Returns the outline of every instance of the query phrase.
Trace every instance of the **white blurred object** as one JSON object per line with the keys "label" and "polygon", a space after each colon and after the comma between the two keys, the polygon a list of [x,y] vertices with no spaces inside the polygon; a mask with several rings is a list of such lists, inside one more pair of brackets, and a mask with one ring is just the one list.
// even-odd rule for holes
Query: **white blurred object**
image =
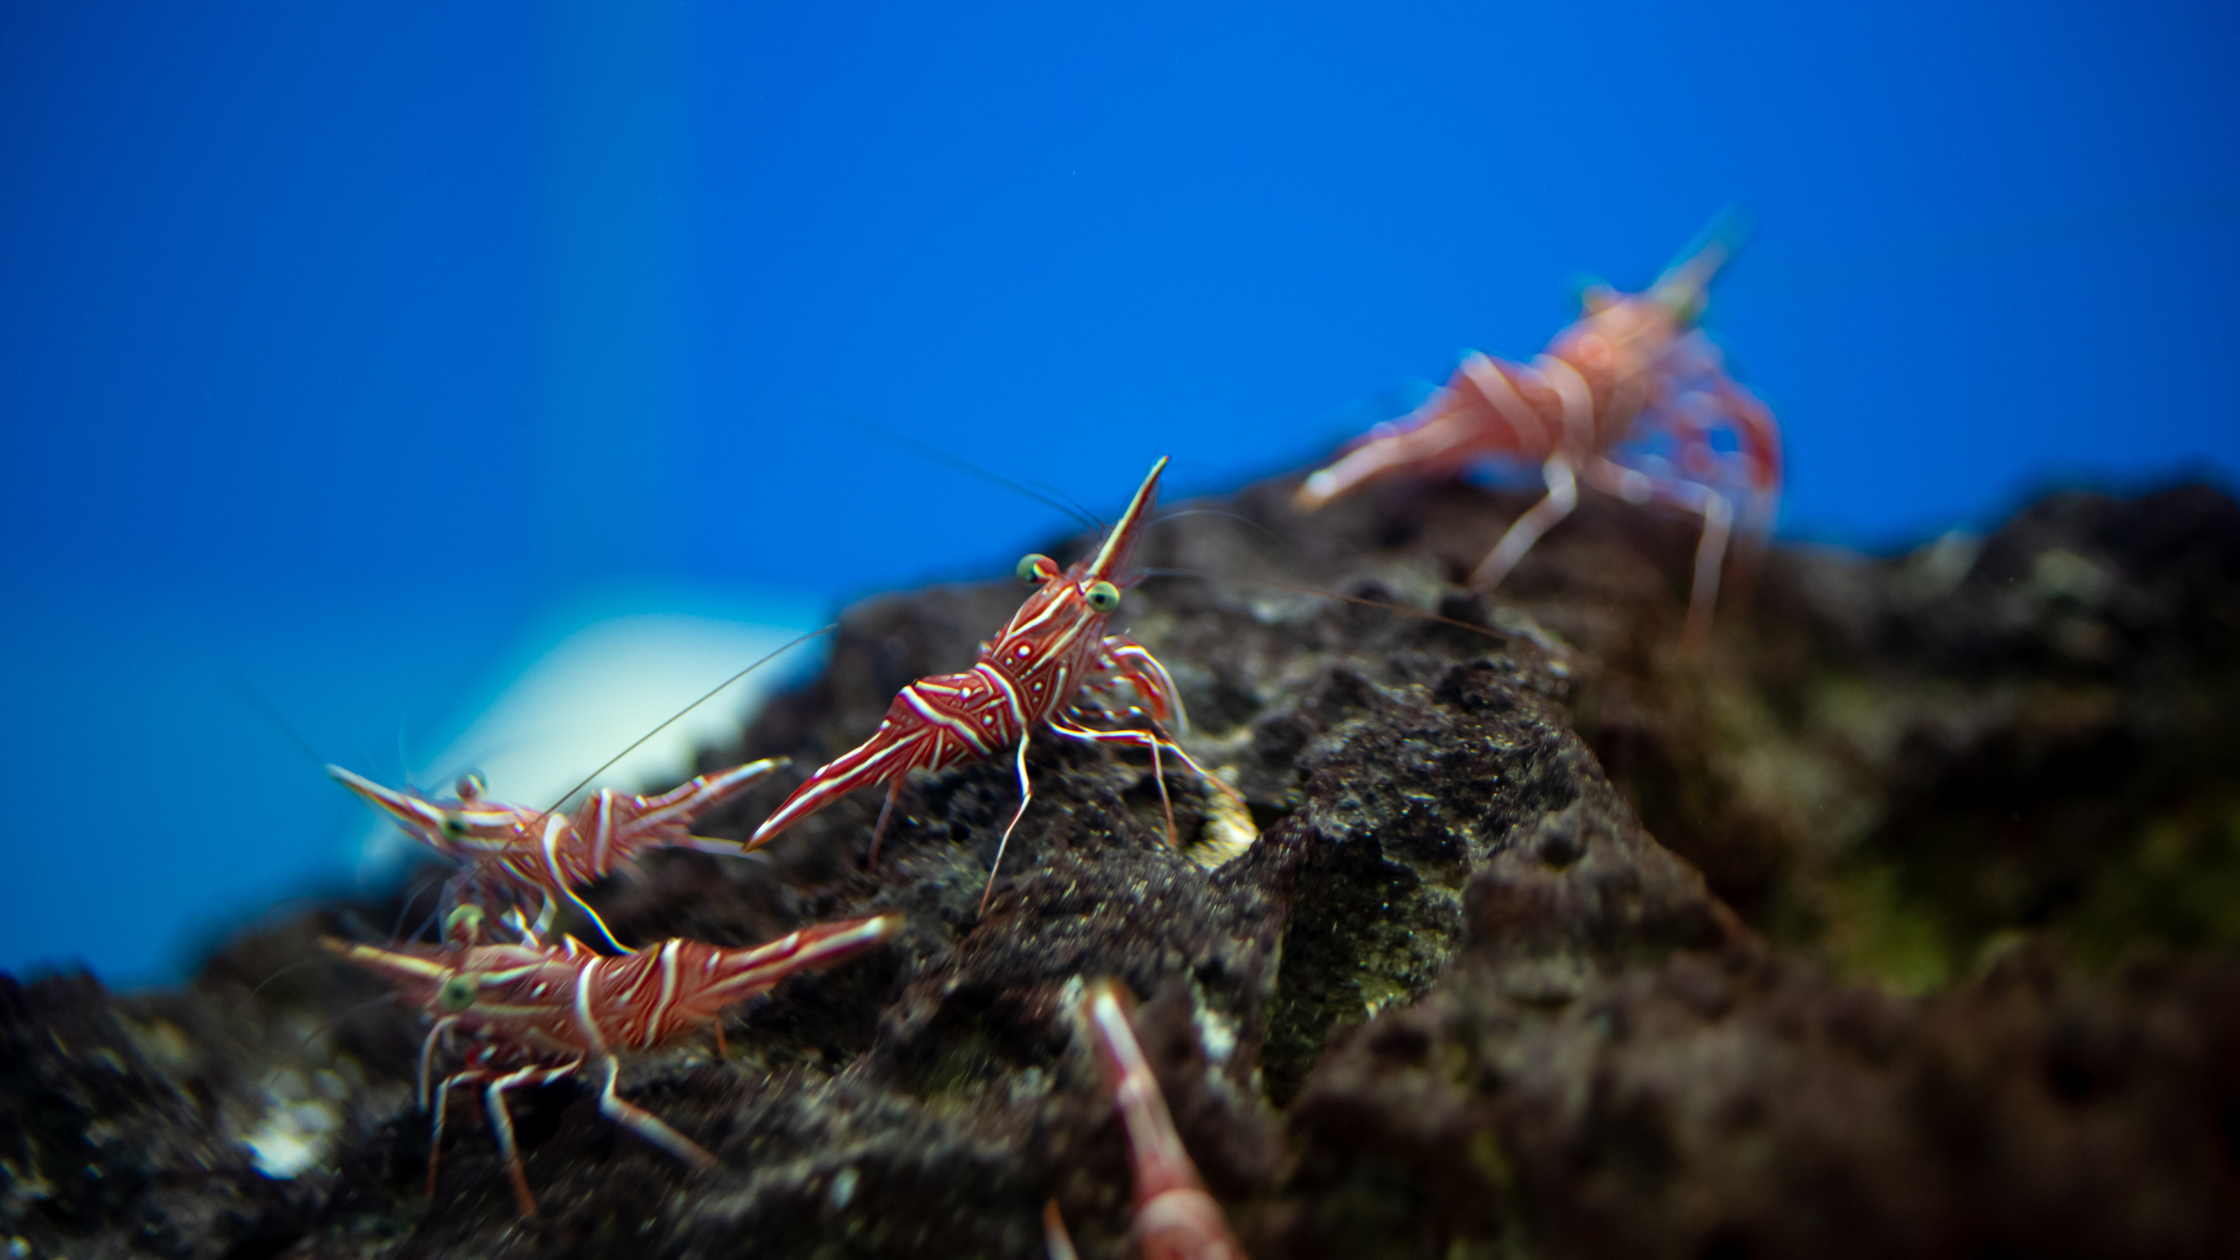
{"label": "white blurred object", "polygon": [[[469,769],[482,776],[492,799],[538,807],[552,806],[591,771],[739,671],[812,627],[743,623],[690,615],[646,614],[602,618],[562,636],[515,677],[412,786],[432,795],[449,796],[454,778]],[[693,754],[702,747],[729,745],[774,684],[795,675],[816,649],[808,643],[741,679],[665,728],[583,787],[584,792],[605,786],[632,789],[672,786],[693,774]],[[359,878],[370,881],[386,873],[413,849],[413,843],[385,820],[371,824],[360,847]]]}

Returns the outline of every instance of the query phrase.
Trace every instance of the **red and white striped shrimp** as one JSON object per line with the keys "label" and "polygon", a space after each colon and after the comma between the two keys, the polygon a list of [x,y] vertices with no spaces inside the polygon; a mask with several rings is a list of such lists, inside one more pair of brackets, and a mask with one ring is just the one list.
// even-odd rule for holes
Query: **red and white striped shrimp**
{"label": "red and white striped shrimp", "polygon": [[[765,845],[782,831],[858,788],[884,783],[890,787],[873,836],[872,862],[904,778],[912,770],[938,771],[1012,748],[1023,797],[999,844],[995,867],[1033,796],[1025,765],[1029,740],[1040,729],[1075,740],[1145,748],[1152,754],[1171,844],[1175,830],[1160,763],[1161,750],[1174,754],[1215,788],[1234,796],[1234,790],[1204,771],[1161,728],[1171,718],[1184,731],[1188,723],[1171,677],[1150,651],[1127,637],[1101,633],[1121,601],[1121,588],[1136,580],[1128,565],[1155,498],[1157,482],[1169,460],[1159,459],[1097,553],[1062,571],[1050,557],[1029,554],[1017,567],[1021,580],[1036,589],[996,638],[981,645],[975,665],[967,672],[922,678],[901,690],[870,740],[814,772],[755,832],[745,849]],[[1149,719],[1150,729],[1093,729],[1087,720],[1139,714]],[[997,874],[992,868],[982,910]]]}
{"label": "red and white striped shrimp", "polygon": [[[1707,635],[1734,511],[1723,487],[1739,482],[1749,493],[1745,530],[1760,538],[1769,527],[1781,479],[1780,436],[1769,411],[1726,374],[1717,349],[1692,326],[1703,308],[1708,283],[1733,250],[1730,225],[1721,220],[1703,247],[1667,269],[1646,292],[1628,295],[1597,285],[1585,293],[1585,313],[1528,366],[1471,353],[1446,385],[1406,418],[1357,440],[1338,461],[1308,477],[1294,499],[1310,511],[1362,486],[1397,474],[1452,475],[1491,457],[1539,464],[1549,493],[1509,528],[1472,575],[1472,586],[1495,587],[1542,535],[1576,506],[1576,480],[1631,503],[1657,503],[1695,513],[1705,522],[1696,557],[1683,644],[1698,646]],[[1617,447],[1650,436],[1662,436],[1676,451],[1637,468],[1611,458]],[[1731,434],[1738,450],[1722,455],[1712,440],[1719,431]]]}
{"label": "red and white striped shrimp", "polygon": [[[1208,1191],[1182,1144],[1148,1061],[1132,1029],[1132,1005],[1116,981],[1105,979],[1089,984],[1083,1010],[1095,1039],[1098,1059],[1128,1135],[1135,1182],[1136,1209],[1133,1230],[1145,1260],[1243,1260],[1245,1253],[1230,1232],[1223,1213]],[[1054,1200],[1047,1204],[1043,1217],[1050,1260],[1073,1260],[1075,1253]]]}
{"label": "red and white striped shrimp", "polygon": [[[536,1212],[503,1096],[511,1089],[561,1080],[594,1063],[605,1070],[599,1104],[603,1113],[688,1164],[705,1169],[717,1163],[712,1155],[666,1123],[617,1096],[618,1051],[662,1046],[700,1028],[716,1025],[722,1009],[766,992],[789,975],[827,966],[894,937],[903,925],[902,915],[889,914],[802,929],[758,948],[737,949],[673,939],[626,956],[598,956],[568,937],[555,947],[530,938],[522,944],[476,945],[462,950],[426,945],[387,949],[324,938],[321,944],[347,961],[379,974],[434,1022],[422,1050],[417,1096],[423,1111],[433,1107],[427,1186],[433,1196],[449,1090],[460,1084],[485,1081],[487,1113],[523,1216]],[[462,1069],[431,1085],[432,1063],[439,1047],[462,1035],[472,1040]]]}
{"label": "red and white striped shrimp", "polygon": [[456,800],[438,800],[411,790],[386,788],[338,766],[326,766],[329,774],[397,823],[408,834],[461,866],[446,890],[442,911],[464,902],[486,900],[503,909],[538,896],[542,905],[533,932],[547,933],[562,900],[587,914],[610,945],[625,950],[593,909],[574,890],[602,879],[650,849],[673,847],[738,857],[743,851],[739,843],[690,835],[692,822],[788,762],[783,758],[761,760],[697,778],[653,798],[604,788],[583,801],[571,816],[488,800],[478,776],[466,775],[456,783]]}

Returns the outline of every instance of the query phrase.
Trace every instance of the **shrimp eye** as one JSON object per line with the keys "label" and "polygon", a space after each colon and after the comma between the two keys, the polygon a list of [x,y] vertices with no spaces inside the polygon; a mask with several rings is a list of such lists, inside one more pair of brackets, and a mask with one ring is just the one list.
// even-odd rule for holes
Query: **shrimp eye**
{"label": "shrimp eye", "polygon": [[1091,585],[1086,592],[1086,600],[1092,609],[1099,613],[1109,614],[1118,608],[1121,598],[1119,590],[1109,581],[1099,580]]}
{"label": "shrimp eye", "polygon": [[463,837],[468,834],[468,827],[463,818],[455,814],[445,814],[439,828],[444,834],[456,838]]}
{"label": "shrimp eye", "polygon": [[445,980],[438,993],[438,1001],[445,1009],[456,1012],[465,1010],[474,1003],[478,995],[477,985],[473,979],[463,974],[455,974]]}
{"label": "shrimp eye", "polygon": [[445,938],[461,936],[461,924],[465,925],[464,937],[470,942],[477,937],[486,918],[485,912],[478,906],[469,904],[458,906],[445,917]]}
{"label": "shrimp eye", "polygon": [[461,776],[455,786],[456,795],[463,801],[471,801],[480,798],[486,787],[484,779],[478,774],[470,772]]}
{"label": "shrimp eye", "polygon": [[1021,559],[1016,570],[1019,580],[1028,587],[1036,587],[1045,583],[1059,571],[1056,562],[1049,557],[1039,554],[1029,554]]}

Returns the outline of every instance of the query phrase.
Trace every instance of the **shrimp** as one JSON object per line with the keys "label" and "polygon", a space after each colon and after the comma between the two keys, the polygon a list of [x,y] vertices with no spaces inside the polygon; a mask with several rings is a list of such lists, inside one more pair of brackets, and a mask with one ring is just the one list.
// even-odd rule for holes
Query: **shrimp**
{"label": "shrimp", "polygon": [[[936,771],[1013,748],[1022,797],[1003,835],[980,908],[985,910],[1005,848],[1034,794],[1025,768],[1029,740],[1038,730],[1081,741],[1145,748],[1152,753],[1170,844],[1176,843],[1173,815],[1160,764],[1161,750],[1176,756],[1213,787],[1236,799],[1236,790],[1208,773],[1166,735],[1161,724],[1171,719],[1185,732],[1188,721],[1170,674],[1149,649],[1122,635],[1101,633],[1121,602],[1121,586],[1134,582],[1128,564],[1150,511],[1167,458],[1159,459],[1098,551],[1063,571],[1048,556],[1028,555],[1017,566],[1021,581],[1036,589],[995,639],[982,644],[972,670],[920,679],[901,690],[870,740],[814,772],[758,829],[745,847],[751,851],[857,788],[886,782],[890,787],[873,835],[872,862],[905,775],[914,770]],[[1094,729],[1087,720],[1127,715],[1145,716],[1151,729]]]}
{"label": "shrimp", "polygon": [[[1736,247],[1731,222],[1723,217],[1707,232],[1705,244],[1667,269],[1647,291],[1631,295],[1595,285],[1584,294],[1585,313],[1530,364],[1509,363],[1472,352],[1446,385],[1411,414],[1356,441],[1337,461],[1307,477],[1294,496],[1295,505],[1310,512],[1363,486],[1400,474],[1450,476],[1491,457],[1539,464],[1548,494],[1512,524],[1471,576],[1471,586],[1494,589],[1542,536],[1576,507],[1578,480],[1632,504],[1653,503],[1685,510],[1703,519],[1682,643],[1693,650],[1707,637],[1735,512],[1724,488],[1737,481],[1747,488],[1746,534],[1761,541],[1770,526],[1783,471],[1779,434],[1769,410],[1726,375],[1718,350],[1694,326],[1704,306],[1708,284]],[[1622,445],[1658,436],[1674,447],[1674,454],[1624,464],[1612,457]],[[1730,433],[1738,450],[1723,454],[1712,435]]]}
{"label": "shrimp", "polygon": [[442,909],[486,897],[503,907],[542,898],[534,932],[548,932],[562,900],[585,912],[612,947],[625,950],[598,915],[574,890],[604,878],[645,851],[668,846],[737,857],[745,850],[735,842],[695,836],[688,831],[695,819],[729,800],[788,762],[774,757],[699,777],[653,798],[604,788],[585,800],[571,816],[488,800],[479,776],[465,775],[456,783],[454,800],[435,799],[408,789],[390,789],[333,764],[326,767],[331,776],[396,822],[408,834],[461,866],[447,886]]}
{"label": "shrimp", "polygon": [[[382,977],[433,1022],[421,1054],[417,1101],[424,1112],[433,1105],[427,1186],[432,1197],[449,1092],[459,1084],[486,1082],[485,1105],[523,1217],[535,1215],[535,1205],[518,1152],[504,1096],[510,1089],[565,1079],[592,1065],[604,1073],[599,1103],[602,1113],[689,1165],[713,1168],[715,1157],[666,1123],[616,1095],[620,1050],[660,1046],[717,1021],[722,1009],[766,992],[787,976],[833,964],[898,935],[903,916],[888,914],[801,929],[760,947],[737,949],[673,939],[621,957],[595,954],[570,937],[550,946],[532,936],[518,944],[383,948],[322,937],[322,947]],[[436,1051],[462,1033],[472,1041],[464,1067],[430,1087]],[[453,924],[467,940],[474,936],[474,907],[463,907]]]}

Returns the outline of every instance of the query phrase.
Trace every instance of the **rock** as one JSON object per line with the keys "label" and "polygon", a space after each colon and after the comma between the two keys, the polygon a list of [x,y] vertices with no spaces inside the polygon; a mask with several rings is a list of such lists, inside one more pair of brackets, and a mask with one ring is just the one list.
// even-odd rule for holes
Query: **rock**
{"label": "rock", "polygon": [[118,1004],[89,976],[63,974],[25,985],[0,975],[0,1245],[15,1255],[214,1257],[270,1253],[302,1234],[318,1201],[308,1187],[265,1176],[255,1164],[264,1157],[292,1158],[275,1118],[333,1106],[328,1100],[295,1098],[244,1077],[241,1065],[211,1051],[228,1040],[190,1008],[172,1023],[163,1003]]}
{"label": "rock", "polygon": [[[2240,509],[2199,487],[2136,500],[2055,495],[1985,541],[1954,537],[1891,561],[1799,548],[1768,556],[1751,610],[1730,602],[1700,663],[1675,651],[1693,537],[1684,525],[1590,498],[1490,599],[1457,586],[1521,504],[1468,486],[1393,486],[1300,519],[1274,482],[1151,533],[1141,562],[1162,573],[1131,593],[1118,621],[1169,665],[1194,720],[1185,746],[1244,793],[1259,839],[1225,862],[1215,834],[1242,825],[1185,769],[1166,774],[1184,850],[1170,848],[1147,760],[1046,737],[1029,745],[1035,794],[983,915],[976,907],[1019,789],[1004,758],[908,785],[875,871],[865,862],[874,791],[803,821],[753,863],[665,853],[589,896],[624,939],[756,943],[803,923],[893,909],[909,920],[896,942],[733,1013],[722,1059],[710,1040],[628,1057],[621,1092],[717,1153],[721,1167],[698,1174],[604,1119],[581,1081],[516,1093],[513,1113],[540,1215],[521,1221],[479,1108],[455,1106],[431,1200],[427,1122],[410,1104],[421,1030],[352,971],[314,958],[313,936],[395,919],[398,906],[329,913],[241,941],[182,993],[115,1000],[81,977],[0,989],[0,1086],[10,1187],[0,1209],[28,1255],[1039,1256],[1041,1203],[1057,1198],[1086,1257],[1130,1255],[1127,1147],[1077,1021],[1083,982],[1115,975],[1144,1000],[1137,1024],[1185,1143],[1256,1256],[2229,1254],[2240,1188],[2240,806],[2232,782]],[[774,704],[702,770],[784,752],[797,764],[700,831],[741,838],[807,771],[865,737],[903,683],[962,665],[1020,599],[1011,582],[873,600],[846,613],[825,675]]]}

